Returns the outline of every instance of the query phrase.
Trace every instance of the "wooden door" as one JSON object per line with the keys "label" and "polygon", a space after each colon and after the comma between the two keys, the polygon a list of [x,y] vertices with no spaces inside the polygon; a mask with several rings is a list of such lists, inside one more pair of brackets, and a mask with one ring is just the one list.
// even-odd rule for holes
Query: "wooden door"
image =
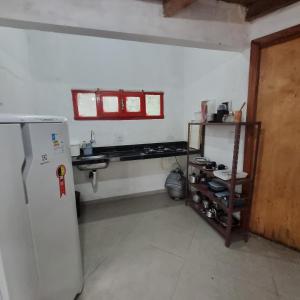
{"label": "wooden door", "polygon": [[269,239],[280,242],[286,245],[300,249],[300,37],[289,41],[261,49],[260,71],[258,89],[256,119],[262,122],[262,128],[261,145],[259,154],[250,225],[252,231]]}

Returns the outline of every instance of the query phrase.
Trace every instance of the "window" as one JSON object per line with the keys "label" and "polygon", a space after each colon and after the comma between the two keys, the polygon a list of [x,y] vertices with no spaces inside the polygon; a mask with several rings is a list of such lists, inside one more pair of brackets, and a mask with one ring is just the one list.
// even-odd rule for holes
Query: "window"
{"label": "window", "polygon": [[122,119],[126,120],[133,119],[164,119],[163,97],[165,95],[161,92],[128,91],[118,90],[120,91],[106,91],[98,90],[94,91],[86,90],[72,90],[73,105],[74,111],[74,120],[117,120]]}

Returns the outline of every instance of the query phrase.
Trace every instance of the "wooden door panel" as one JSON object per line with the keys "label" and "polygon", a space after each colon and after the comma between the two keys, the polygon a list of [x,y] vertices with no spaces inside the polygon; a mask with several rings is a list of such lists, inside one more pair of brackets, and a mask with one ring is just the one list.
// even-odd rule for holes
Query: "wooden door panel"
{"label": "wooden door panel", "polygon": [[270,239],[280,242],[292,247],[300,249],[300,132],[300,38],[270,47],[261,50],[261,67],[257,104],[257,120],[262,121],[262,135],[255,186],[250,225],[251,230]]}

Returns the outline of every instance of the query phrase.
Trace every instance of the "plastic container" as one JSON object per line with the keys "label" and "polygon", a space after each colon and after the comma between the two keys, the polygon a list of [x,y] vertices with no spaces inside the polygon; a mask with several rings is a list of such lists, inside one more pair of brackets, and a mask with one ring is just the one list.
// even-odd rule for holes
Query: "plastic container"
{"label": "plastic container", "polygon": [[71,156],[74,157],[80,156],[80,144],[71,144],[70,146]]}
{"label": "plastic container", "polygon": [[88,143],[84,142],[82,146],[83,154],[85,156],[89,156],[93,155],[93,147],[91,143]]}

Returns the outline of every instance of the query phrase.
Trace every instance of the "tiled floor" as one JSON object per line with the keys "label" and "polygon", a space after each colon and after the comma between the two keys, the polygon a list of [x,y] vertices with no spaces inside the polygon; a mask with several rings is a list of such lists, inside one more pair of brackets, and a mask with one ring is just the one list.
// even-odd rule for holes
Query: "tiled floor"
{"label": "tiled floor", "polygon": [[206,300],[213,299],[232,300],[239,299],[243,300],[252,299],[261,300],[286,299],[300,299],[300,253],[288,249],[279,245],[254,236],[250,240],[247,244],[240,242],[233,244],[230,249],[225,248],[223,240],[203,221],[188,207],[184,206],[182,202],[171,201],[164,193],[150,196],[86,206],[82,217],[80,229],[84,261],[85,287],[79,300],[168,300]]}

